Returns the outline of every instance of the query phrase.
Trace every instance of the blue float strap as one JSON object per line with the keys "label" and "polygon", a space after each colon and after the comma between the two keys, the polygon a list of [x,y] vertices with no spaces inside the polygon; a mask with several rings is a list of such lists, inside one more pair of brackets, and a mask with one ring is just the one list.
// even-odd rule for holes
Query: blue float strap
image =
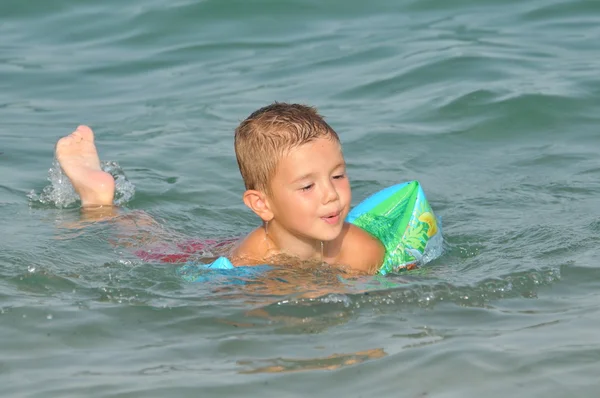
{"label": "blue float strap", "polygon": [[233,269],[235,268],[231,262],[230,261],[230,260],[225,257],[220,257],[211,263],[206,265],[205,268],[212,269]]}
{"label": "blue float strap", "polygon": [[252,266],[244,266],[236,267],[225,257],[220,257],[211,263],[207,264],[193,262],[189,262],[177,269],[177,273],[185,280],[191,282],[204,282],[213,281],[217,278],[222,277],[226,278],[227,283],[236,284],[244,284],[248,278],[256,277],[269,270],[274,268],[268,265]]}

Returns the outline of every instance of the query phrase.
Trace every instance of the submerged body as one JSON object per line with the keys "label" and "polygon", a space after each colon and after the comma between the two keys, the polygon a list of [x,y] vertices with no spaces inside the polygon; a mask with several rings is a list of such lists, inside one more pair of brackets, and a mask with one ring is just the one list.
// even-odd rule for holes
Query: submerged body
{"label": "submerged body", "polygon": [[[231,247],[230,251],[221,254],[227,255],[235,266],[246,265],[275,264],[283,258],[296,258],[301,261],[320,261],[349,268],[362,273],[375,273],[383,260],[385,250],[381,242],[363,230],[344,221],[349,209],[350,198],[349,184],[345,175],[345,163],[325,173],[311,172],[300,181],[288,179],[292,174],[284,174],[274,187],[278,201],[246,192],[245,199],[250,208],[264,206],[261,214],[268,214],[269,219]],[[117,211],[113,203],[115,184],[112,175],[101,170],[92,130],[86,126],[79,126],[73,133],[60,139],[56,146],[56,158],[82,200],[82,216],[87,219],[101,219],[115,216]],[[142,258],[159,259],[169,262],[178,262],[188,257],[189,253],[173,254],[142,253]],[[300,150],[306,155],[315,147],[320,148],[319,156],[332,148],[328,139],[322,139]],[[289,171],[298,171],[296,162],[292,161]],[[314,163],[305,157],[305,165]],[[306,184],[298,188],[297,184]]]}
{"label": "submerged body", "polygon": [[[435,218],[423,197],[419,213],[406,209],[416,203],[411,193],[396,204],[393,199],[380,201],[361,214],[350,213],[351,191],[341,144],[338,135],[313,108],[302,105],[275,103],[253,113],[238,126],[235,135],[235,152],[246,188],[242,201],[263,221],[261,225],[231,247],[225,254],[231,266],[277,264],[283,258],[297,262],[315,262],[344,267],[353,271],[370,274],[391,272],[396,267],[409,267],[409,262],[422,253],[427,239],[436,234]],[[111,175],[101,170],[92,130],[85,126],[80,126],[72,134],[59,140],[56,147],[56,158],[81,198],[83,214],[87,217],[105,217],[114,214],[113,200],[115,184]],[[411,226],[412,235],[405,235]]]}

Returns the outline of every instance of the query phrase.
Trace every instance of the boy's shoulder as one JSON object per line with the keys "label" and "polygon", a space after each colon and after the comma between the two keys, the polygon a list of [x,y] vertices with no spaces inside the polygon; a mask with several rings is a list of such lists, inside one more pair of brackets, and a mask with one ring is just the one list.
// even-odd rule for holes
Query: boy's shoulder
{"label": "boy's shoulder", "polygon": [[[331,259],[337,264],[348,267],[354,270],[371,274],[376,273],[383,262],[386,253],[383,244],[376,238],[364,230],[350,223],[345,223],[339,246],[339,251],[336,257]],[[232,250],[229,256],[233,265],[237,266],[242,265],[256,265],[263,264],[270,256],[278,254],[272,251],[266,243],[264,229],[259,227],[253,231],[240,241]]]}
{"label": "boy's shoulder", "polygon": [[385,248],[379,240],[364,230],[352,224],[347,223],[347,229],[344,235],[341,247],[339,260],[340,264],[346,265],[353,269],[363,271],[371,274],[376,272],[383,262],[385,255]]}
{"label": "boy's shoulder", "polygon": [[259,265],[264,263],[268,251],[264,244],[265,242],[265,237],[263,228],[257,228],[239,241],[232,249],[229,256],[231,261],[234,266],[249,265]]}

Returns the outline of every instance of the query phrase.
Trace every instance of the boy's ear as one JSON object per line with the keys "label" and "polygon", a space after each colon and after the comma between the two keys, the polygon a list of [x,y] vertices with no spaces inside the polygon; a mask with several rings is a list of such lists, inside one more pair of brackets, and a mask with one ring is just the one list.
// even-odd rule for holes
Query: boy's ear
{"label": "boy's ear", "polygon": [[274,216],[270,208],[268,200],[266,194],[260,191],[256,190],[248,190],[244,192],[243,199],[244,203],[265,222],[271,221]]}

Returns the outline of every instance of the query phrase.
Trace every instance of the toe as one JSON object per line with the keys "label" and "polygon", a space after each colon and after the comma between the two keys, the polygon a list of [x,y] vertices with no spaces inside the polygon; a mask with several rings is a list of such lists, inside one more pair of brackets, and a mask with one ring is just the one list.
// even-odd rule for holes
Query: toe
{"label": "toe", "polygon": [[91,128],[85,125],[81,125],[77,127],[76,132],[84,139],[91,140],[95,139],[94,138],[93,132]]}
{"label": "toe", "polygon": [[90,127],[86,125],[79,125],[76,130],[90,132],[92,131]]}
{"label": "toe", "polygon": [[69,137],[73,143],[77,143],[81,142],[83,138],[81,132],[78,130],[76,130],[72,133],[71,133]]}
{"label": "toe", "polygon": [[72,143],[72,139],[71,135],[70,135],[59,139],[59,140],[56,145],[58,147],[62,147],[70,145]]}

